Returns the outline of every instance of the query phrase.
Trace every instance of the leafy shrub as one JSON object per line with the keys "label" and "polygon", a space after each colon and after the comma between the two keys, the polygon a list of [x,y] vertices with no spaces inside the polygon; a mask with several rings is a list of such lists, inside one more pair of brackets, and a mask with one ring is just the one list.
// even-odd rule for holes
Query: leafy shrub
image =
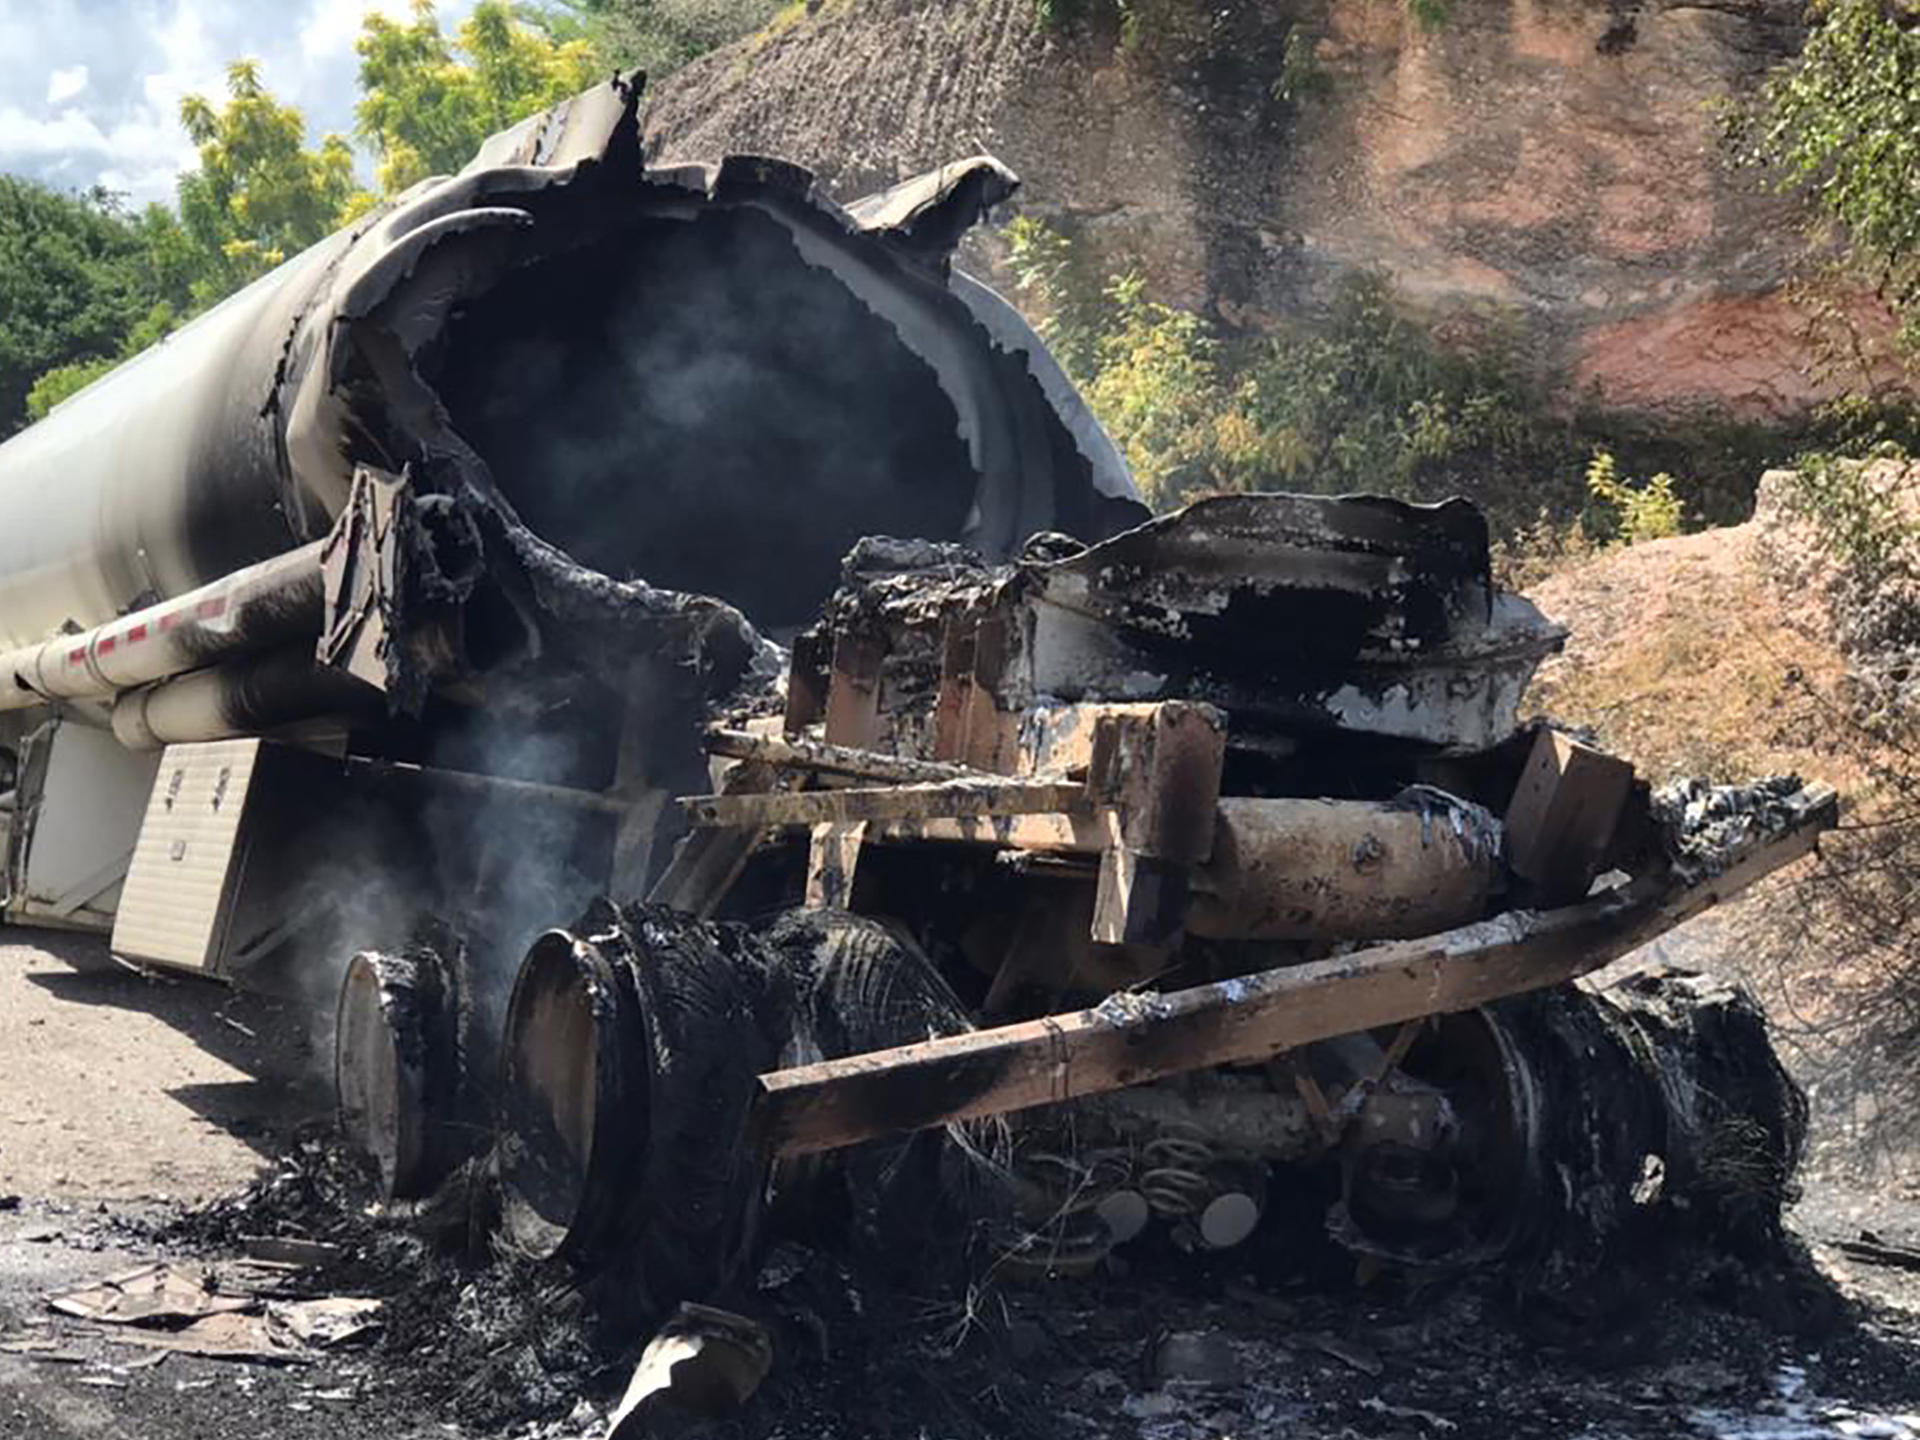
{"label": "leafy shrub", "polygon": [[623,67],[638,66],[655,80],[706,54],[762,29],[788,8],[797,8],[804,14],[804,4],[790,6],[787,0],[575,0],[567,7],[580,14],[599,54],[609,63]]}
{"label": "leafy shrub", "polygon": [[1586,471],[1586,485],[1591,496],[1599,502],[1611,523],[1614,538],[1629,544],[1670,537],[1680,533],[1685,507],[1674,491],[1674,476],[1663,471],[1642,484],[1622,476],[1613,453],[1596,449]]}
{"label": "leafy shrub", "polygon": [[1903,339],[1920,352],[1920,140],[1920,37],[1911,0],[1816,0],[1809,8],[1813,26],[1801,54],[1771,76],[1756,107],[1731,112],[1729,122],[1743,161],[1770,169],[1776,189],[1801,195],[1844,236],[1857,271],[1904,317]]}
{"label": "leafy shrub", "polygon": [[[1867,589],[1879,588],[1906,572],[1920,529],[1894,490],[1879,481],[1879,472],[1866,461],[1819,452],[1799,456],[1788,500],[1794,511],[1812,524],[1824,550]],[[1895,447],[1885,447],[1873,458],[1899,460],[1906,457]]]}

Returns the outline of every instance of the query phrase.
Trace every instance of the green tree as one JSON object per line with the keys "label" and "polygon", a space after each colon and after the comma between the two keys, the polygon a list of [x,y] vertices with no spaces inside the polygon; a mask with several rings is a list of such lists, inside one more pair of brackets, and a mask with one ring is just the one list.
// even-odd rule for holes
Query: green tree
{"label": "green tree", "polygon": [[523,21],[504,0],[482,0],[451,41],[442,31],[431,0],[414,0],[411,18],[403,23],[377,14],[368,16],[358,46],[362,99],[357,109],[357,132],[377,156],[381,188],[392,195],[430,175],[452,173],[466,164],[489,136],[584,89],[600,78],[600,65],[592,46],[577,30],[531,11]]}
{"label": "green tree", "polygon": [[1813,26],[1801,55],[1770,77],[1756,110],[1733,117],[1744,160],[1771,168],[1777,188],[1804,196],[1819,217],[1837,227],[1854,262],[1903,317],[1903,341],[1920,353],[1920,5],[1913,0],[1813,0]]}
{"label": "green tree", "polygon": [[326,136],[316,150],[307,148],[304,118],[298,109],[279,103],[261,82],[257,62],[241,59],[228,68],[228,102],[218,110],[202,95],[188,95],[181,103],[181,122],[199,150],[199,169],[180,178],[180,212],[185,231],[200,255],[192,289],[196,306],[205,307],[330,234],[360,200],[349,144],[337,135]]}
{"label": "green tree", "polygon": [[32,421],[43,419],[57,405],[170,333],[180,323],[174,306],[163,300],[156,303],[144,318],[130,330],[113,355],[86,359],[55,367],[39,376],[26,396],[27,416]]}
{"label": "green tree", "polygon": [[26,417],[26,399],[37,377],[49,369],[116,354],[126,334],[159,300],[145,261],[140,225],[129,221],[111,197],[100,191],[84,196],[63,195],[28,180],[0,175],[0,437],[17,430]]}

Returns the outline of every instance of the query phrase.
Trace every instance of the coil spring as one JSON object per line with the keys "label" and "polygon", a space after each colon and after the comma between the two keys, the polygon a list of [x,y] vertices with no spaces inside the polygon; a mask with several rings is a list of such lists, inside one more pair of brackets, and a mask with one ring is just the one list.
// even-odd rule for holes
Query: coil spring
{"label": "coil spring", "polygon": [[1142,1147],[1138,1188],[1155,1214],[1174,1219],[1196,1215],[1212,1199],[1218,1187],[1208,1173],[1217,1162],[1217,1154],[1195,1128],[1183,1126],[1169,1129]]}

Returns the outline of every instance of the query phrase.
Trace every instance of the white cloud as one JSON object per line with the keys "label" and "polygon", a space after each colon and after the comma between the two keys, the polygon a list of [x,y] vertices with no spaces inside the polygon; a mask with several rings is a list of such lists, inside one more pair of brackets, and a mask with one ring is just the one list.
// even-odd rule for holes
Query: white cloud
{"label": "white cloud", "polygon": [[324,0],[300,31],[301,50],[309,59],[326,60],[352,55],[365,17],[376,12],[398,20],[406,18],[409,7],[400,0]]}
{"label": "white cloud", "polygon": [[[240,57],[259,61],[264,82],[279,98],[302,108],[312,137],[351,130],[357,93],[356,39],[365,16],[375,11],[405,17],[410,0],[32,0],[32,4],[0,0],[0,170],[22,173],[62,187],[104,184],[139,203],[173,198],[176,173],[196,163],[195,151],[179,125],[179,104],[186,94],[201,93],[217,104],[225,97],[227,65]],[[443,24],[452,29],[470,11],[474,0],[437,0]]]}
{"label": "white cloud", "polygon": [[67,110],[52,118],[28,114],[13,106],[0,107],[0,155],[55,156],[72,151],[98,151],[107,148],[107,136],[93,120],[76,110]]}
{"label": "white cloud", "polygon": [[75,98],[87,88],[89,77],[89,67],[83,63],[62,69],[56,69],[50,72],[46,94],[46,102],[50,107]]}

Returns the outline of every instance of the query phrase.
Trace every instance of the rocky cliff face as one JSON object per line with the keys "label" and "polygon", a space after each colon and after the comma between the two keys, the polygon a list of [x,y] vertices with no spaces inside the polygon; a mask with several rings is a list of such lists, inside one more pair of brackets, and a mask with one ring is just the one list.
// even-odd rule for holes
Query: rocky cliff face
{"label": "rocky cliff face", "polygon": [[[1748,420],[1785,419],[1817,399],[1803,320],[1782,289],[1806,251],[1793,211],[1724,165],[1714,105],[1744,94],[1798,43],[1798,0],[1456,0],[1443,23],[1425,28],[1396,0],[1171,0],[1141,5],[1142,33],[1133,45],[1096,23],[1061,32],[1039,26],[1034,0],[816,0],[811,14],[675,74],[656,95],[649,128],[669,159],[758,150],[801,160],[844,199],[972,151],[992,151],[1025,177],[1024,205],[1093,241],[1115,263],[1138,263],[1164,298],[1210,309],[1230,325],[1253,326],[1312,309],[1338,274],[1359,266],[1388,272],[1408,301],[1454,329],[1500,329],[1569,402],[1656,413],[1707,410]],[[1320,75],[1311,95],[1280,94],[1289,35]]]}

